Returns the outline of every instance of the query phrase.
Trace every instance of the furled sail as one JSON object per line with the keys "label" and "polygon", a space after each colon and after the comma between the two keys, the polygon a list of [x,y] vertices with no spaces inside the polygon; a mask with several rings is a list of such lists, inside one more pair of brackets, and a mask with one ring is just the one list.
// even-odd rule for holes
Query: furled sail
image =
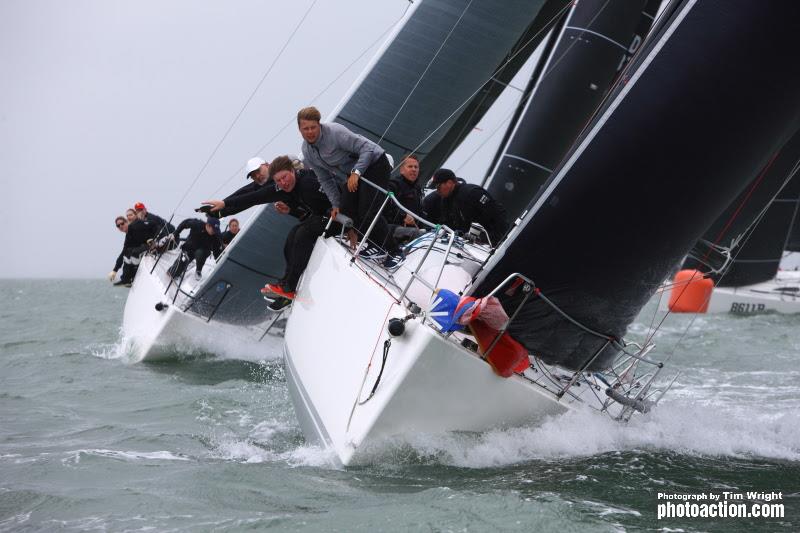
{"label": "furled sail", "polygon": [[558,36],[556,46],[546,59],[540,77],[530,80],[534,87],[519,120],[512,124],[510,134],[488,178],[487,190],[503,204],[512,218],[519,217],[563,157],[606,95],[630,56],[640,46],[654,19],[661,0],[613,2],[602,0],[580,0],[574,3]]}
{"label": "furled sail", "polygon": [[296,218],[280,214],[269,205],[259,206],[251,218],[229,245],[209,278],[204,280],[189,308],[193,312],[205,317],[213,316],[213,320],[239,325],[252,325],[264,322],[271,314],[259,291],[264,284],[281,280],[285,267],[283,248],[287,233],[297,222]]}
{"label": "furled sail", "polygon": [[404,153],[414,151],[421,158],[421,176],[427,177],[443,162],[477,123],[521,67],[550,28],[573,0],[424,0],[418,4],[396,35],[336,110],[328,117],[380,144],[397,162]]}
{"label": "furled sail", "polygon": [[[767,164],[747,187],[705,233],[703,237],[693,248],[682,268],[695,268],[705,272],[723,267],[724,258],[715,253],[716,246],[728,250],[733,260],[727,267],[723,276],[717,280],[717,286],[732,287],[751,285],[772,279],[777,272],[794,219],[800,193],[800,179],[796,175],[800,159],[800,131],[793,136]],[[756,220],[763,211],[763,218]]]}
{"label": "furled sail", "polygon": [[[528,276],[548,300],[535,296],[528,300],[509,327],[511,334],[542,360],[569,368],[605,368],[618,352],[612,341],[619,339],[661,282],[709,226],[800,127],[800,62],[785,60],[800,52],[796,34],[800,4],[738,0],[721,2],[685,0],[643,46],[578,142],[553,174],[536,201],[476,279],[471,292],[485,295],[515,271]],[[498,294],[508,311],[512,311],[520,295],[508,291]]]}

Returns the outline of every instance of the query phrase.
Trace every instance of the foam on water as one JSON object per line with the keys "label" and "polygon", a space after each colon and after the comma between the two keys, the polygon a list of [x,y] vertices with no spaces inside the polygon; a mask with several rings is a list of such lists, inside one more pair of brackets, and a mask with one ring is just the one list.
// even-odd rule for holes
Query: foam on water
{"label": "foam on water", "polygon": [[81,449],[67,452],[68,457],[61,461],[65,464],[79,464],[83,456],[98,457],[102,457],[126,461],[190,461],[191,459],[185,456],[167,451],[144,452],[102,449]]}
{"label": "foam on water", "polygon": [[448,465],[473,468],[495,467],[535,460],[590,456],[609,452],[638,450],[673,451],[685,454],[703,456],[756,457],[800,461],[800,416],[794,412],[759,412],[750,408],[705,406],[681,400],[659,406],[648,415],[635,417],[626,425],[589,411],[575,411],[548,419],[542,426],[491,431],[479,435],[453,434],[413,436],[405,439],[418,453]]}

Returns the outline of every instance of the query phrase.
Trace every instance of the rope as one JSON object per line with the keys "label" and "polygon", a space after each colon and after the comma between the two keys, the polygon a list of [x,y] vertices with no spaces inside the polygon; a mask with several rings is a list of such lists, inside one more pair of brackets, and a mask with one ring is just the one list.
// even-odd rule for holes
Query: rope
{"label": "rope", "polygon": [[282,55],[318,0],[314,0],[304,14],[274,59],[269,67],[255,87],[211,153],[176,206],[175,211],[179,207],[186,198],[208,166],[254,97]]}
{"label": "rope", "polygon": [[[745,231],[743,235],[745,235],[738,247],[736,253],[722,273],[722,276],[731,267],[753,233],[758,224],[763,218],[770,206],[772,202],[771,200],[761,211]],[[726,225],[725,230],[721,232],[718,238],[722,238],[727,229],[733,221],[733,217],[739,214],[744,205],[745,201],[749,199],[753,192],[775,160],[782,149],[775,153],[766,166],[742,202]],[[687,326],[668,354],[664,361],[667,362],[676,351],[679,345],[681,344],[691,328],[700,313],[695,313]],[[776,195],[780,192],[797,173],[800,168],[800,161],[798,161],[791,171]],[[663,323],[672,311],[668,309],[658,326],[659,329]],[[679,298],[693,280],[695,275],[687,282],[678,298]],[[708,303],[713,294],[713,290],[706,298],[704,303]],[[652,335],[648,340],[652,339]]]}
{"label": "rope", "polygon": [[359,406],[366,404],[374,395],[380,383],[385,366],[388,356],[389,351],[391,344],[391,338],[387,338],[384,342],[382,358],[382,362],[380,370],[372,389],[370,393],[366,399],[358,403]]}
{"label": "rope", "polygon": [[460,23],[473,1],[474,0],[469,0],[469,1],[454,24],[451,28],[443,41],[432,57],[407,96],[380,137],[376,144],[380,144],[399,115],[432,65],[456,28]]}
{"label": "rope", "polygon": [[[410,0],[401,16],[387,27],[383,32],[366,47],[362,50],[360,54],[352,61],[327,85],[311,99],[310,103],[314,103],[334,85],[339,80],[376,45],[384,39],[399,22],[405,18],[406,14],[412,3]],[[264,144],[254,153],[260,154],[270,145],[290,126],[295,123],[296,118],[293,113],[285,124]],[[241,165],[225,182],[212,193],[212,196],[216,196],[228,183],[236,177],[241,175],[244,165]]]}
{"label": "rope", "polygon": [[[538,38],[544,31],[549,29],[563,14],[574,2],[570,1],[563,7],[537,32],[515,52],[496,70],[483,82],[433,130],[410,152],[415,153],[434,135],[480,92],[486,84],[490,82],[498,74],[518,55],[532,42]],[[393,168],[393,172],[397,170],[402,162]]]}

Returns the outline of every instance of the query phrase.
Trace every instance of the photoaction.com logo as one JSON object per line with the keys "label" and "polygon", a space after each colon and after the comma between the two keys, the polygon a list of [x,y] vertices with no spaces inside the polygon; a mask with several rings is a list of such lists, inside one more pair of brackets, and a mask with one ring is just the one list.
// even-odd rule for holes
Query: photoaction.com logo
{"label": "photoaction.com logo", "polygon": [[741,493],[724,491],[717,493],[698,493],[694,494],[658,493],[657,519],[680,518],[784,518],[784,504],[773,502],[783,500],[782,492],[749,492]]}

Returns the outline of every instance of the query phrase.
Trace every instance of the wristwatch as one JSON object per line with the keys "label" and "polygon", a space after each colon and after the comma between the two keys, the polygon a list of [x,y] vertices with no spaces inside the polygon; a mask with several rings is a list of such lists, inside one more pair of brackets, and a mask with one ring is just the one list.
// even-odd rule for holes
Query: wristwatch
{"label": "wristwatch", "polygon": [[351,174],[355,173],[356,174],[359,176],[359,179],[362,175],[361,171],[355,168],[354,167],[351,171]]}

